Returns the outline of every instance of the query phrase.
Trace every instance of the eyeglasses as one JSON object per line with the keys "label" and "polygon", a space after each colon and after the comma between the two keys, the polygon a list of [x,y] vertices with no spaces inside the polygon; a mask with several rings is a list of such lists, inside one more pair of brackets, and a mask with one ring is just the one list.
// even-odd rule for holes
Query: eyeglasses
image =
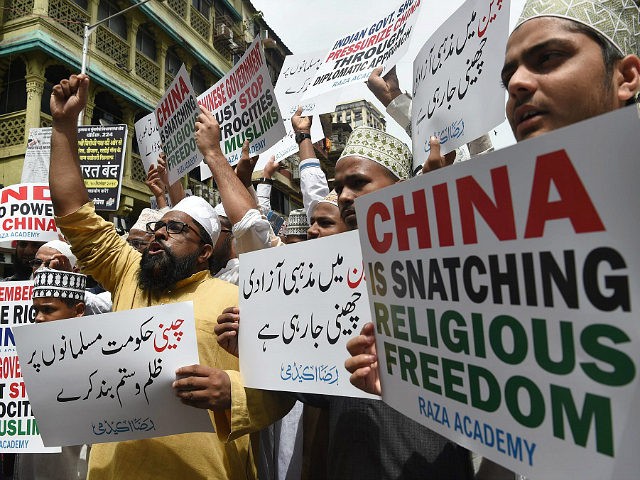
{"label": "eyeglasses", "polygon": [[178,221],[170,220],[167,222],[162,221],[150,222],[146,224],[146,229],[147,233],[153,234],[164,227],[166,227],[167,232],[169,235],[173,235],[180,234],[184,232],[188,229],[190,229],[196,233],[200,239],[200,241],[204,243],[204,242],[198,231],[194,228],[186,223]]}
{"label": "eyeglasses", "polygon": [[141,247],[146,247],[150,243],[145,241],[137,239],[127,239],[127,243],[133,247],[133,248],[138,249]]}
{"label": "eyeglasses", "polygon": [[48,260],[44,260],[37,258],[35,258],[29,261],[29,265],[33,268],[38,269],[44,264],[44,267],[48,267],[52,259]]}

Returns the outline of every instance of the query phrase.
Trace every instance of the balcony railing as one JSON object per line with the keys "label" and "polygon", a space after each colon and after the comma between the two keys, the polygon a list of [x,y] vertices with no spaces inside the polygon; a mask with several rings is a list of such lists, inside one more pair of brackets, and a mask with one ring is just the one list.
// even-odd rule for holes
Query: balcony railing
{"label": "balcony railing", "polygon": [[135,61],[135,71],[138,76],[155,87],[159,87],[160,75],[160,66],[154,61],[145,55],[138,51],[137,50]]}
{"label": "balcony railing", "polygon": [[167,3],[172,10],[179,16],[184,19],[186,19],[187,7],[187,2],[184,0],[168,0]]}
{"label": "balcony railing", "polygon": [[21,111],[13,112],[8,114],[0,115],[0,148],[18,145],[25,145],[26,110]]}
{"label": "balcony railing", "polygon": [[140,182],[144,182],[146,179],[146,174],[140,155],[132,152],[131,155],[131,179]]}
{"label": "balcony railing", "polygon": [[96,36],[96,48],[111,58],[116,65],[122,68],[128,67],[129,47],[126,41],[116,34],[104,26],[100,25],[97,29]]}
{"label": "balcony railing", "polygon": [[40,127],[51,127],[52,125],[52,116],[41,112],[40,117]]}
{"label": "balcony railing", "polygon": [[83,37],[84,29],[83,23],[89,23],[90,16],[88,12],[73,2],[68,0],[49,0],[49,17],[56,21],[71,31],[79,37]]}
{"label": "balcony railing", "polygon": [[195,7],[191,6],[191,10],[190,21],[191,27],[196,31],[207,41],[209,40],[211,33],[211,22],[199,11]]}
{"label": "balcony railing", "polygon": [[34,0],[11,0],[5,4],[6,14],[5,21],[7,21],[23,17],[28,15],[32,13],[34,6]]}

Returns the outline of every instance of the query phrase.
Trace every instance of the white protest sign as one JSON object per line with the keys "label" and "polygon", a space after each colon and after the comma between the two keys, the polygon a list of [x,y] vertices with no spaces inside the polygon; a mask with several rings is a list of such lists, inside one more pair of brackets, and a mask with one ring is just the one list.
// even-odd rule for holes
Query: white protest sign
{"label": "white protest sign", "polygon": [[11,185],[0,190],[0,239],[4,241],[19,240],[27,240],[37,242],[44,242],[57,239],[58,235],[54,217],[53,207],[48,184],[30,183]]}
{"label": "white protest sign", "polygon": [[21,368],[15,346],[15,340],[12,330],[14,326],[35,322],[35,313],[32,303],[33,282],[29,281],[0,283],[0,452],[27,453],[54,453],[62,451],[59,447],[44,447],[35,418],[34,419],[22,376]]}
{"label": "white protest sign", "polygon": [[[319,67],[323,62],[327,52],[323,50],[306,54],[286,56],[284,61],[274,89],[284,119],[291,118],[300,104],[303,108],[303,114],[315,108],[315,105],[311,106],[306,106],[300,102],[302,96],[305,92],[313,79]],[[333,110],[336,104],[332,104],[328,109]]]}
{"label": "white protest sign", "polygon": [[239,160],[244,140],[249,140],[250,156],[257,155],[275,144],[285,136],[285,129],[273,88],[266,61],[259,37],[256,37],[239,62],[218,82],[198,97],[198,103],[204,106],[215,115],[221,127],[221,140],[220,145],[223,153],[231,165],[235,165]]}
{"label": "white protest sign", "polygon": [[291,128],[290,129],[290,122],[287,128],[287,133],[285,137],[265,152],[261,153],[257,162],[254,168],[254,171],[258,171],[263,170],[267,162],[272,155],[275,159],[276,164],[277,163],[299,151],[299,147],[294,138],[295,134]]}
{"label": "white protest sign", "polygon": [[20,183],[48,183],[49,169],[50,149],[51,127],[43,128],[29,128],[29,136],[27,144]]}
{"label": "white protest sign", "polygon": [[140,157],[147,174],[152,164],[157,164],[158,155],[162,152],[162,144],[158,131],[155,113],[153,112],[134,123],[139,150]]}
{"label": "white protest sign", "polygon": [[[357,389],[350,384],[348,371],[343,366],[347,357],[346,342],[353,336],[358,335],[361,328],[370,318],[361,254],[356,231],[300,243],[281,248],[264,250],[240,255],[240,306],[242,316],[239,340],[240,368],[246,387],[357,397],[376,398]],[[267,313],[264,305],[274,305]]]}
{"label": "white protest sign", "polygon": [[377,352],[385,402],[406,415],[450,439],[518,473],[535,478],[552,478],[556,480],[634,478],[640,468],[640,423],[636,410],[640,400],[638,306],[640,302],[640,236],[637,156],[640,121],[633,106],[483,156],[482,161],[463,162],[356,199],[364,259],[375,327]]}
{"label": "white protest sign", "polygon": [[72,319],[15,328],[14,333],[23,374],[44,442],[48,445],[77,445],[138,439],[192,432],[212,432],[213,427],[206,411],[182,404],[171,387],[177,367],[199,363],[192,302],[184,302]]}
{"label": "white protest sign", "polygon": [[[323,61],[327,52],[323,50],[311,53],[299,55],[290,55],[286,57],[274,89],[288,132],[291,130],[291,125],[288,121],[295,113],[300,105],[303,109],[302,115],[306,116],[312,112],[318,113],[333,112],[339,99],[343,97],[344,90],[340,91],[341,95],[322,95],[310,101],[301,101],[303,96]],[[324,137],[318,115],[314,115],[311,132],[313,143]],[[350,93],[354,89],[348,89]]]}
{"label": "white protest sign", "polygon": [[190,171],[198,167],[203,158],[197,146],[194,134],[195,120],[200,113],[195,94],[185,67],[183,64],[174,80],[156,108],[155,114],[158,131],[162,144],[163,150],[167,157],[167,168],[170,186],[179,179]]}
{"label": "white protest sign", "polygon": [[433,135],[440,139],[442,155],[485,134],[504,120],[504,90],[499,81],[509,30],[509,12],[510,2],[501,0],[468,0],[433,34],[421,49],[413,64],[412,140],[414,156],[414,169],[422,166],[429,154],[429,137]]}
{"label": "white protest sign", "polygon": [[[360,28],[355,29],[337,40],[326,55],[314,78],[302,98],[301,103],[313,103],[314,98],[332,91],[334,95],[340,95],[335,89],[358,83],[365,82],[374,68],[383,66],[387,70],[393,67],[397,62],[407,51],[412,32],[420,10],[421,0],[404,0],[386,15]],[[316,108],[311,109],[314,113],[323,113]]]}

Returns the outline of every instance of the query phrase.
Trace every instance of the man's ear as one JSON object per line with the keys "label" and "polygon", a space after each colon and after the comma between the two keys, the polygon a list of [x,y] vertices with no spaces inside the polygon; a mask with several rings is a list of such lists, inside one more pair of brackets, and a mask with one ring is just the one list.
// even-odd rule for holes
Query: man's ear
{"label": "man's ear", "polygon": [[210,244],[204,244],[198,257],[198,262],[201,263],[207,263],[213,252],[213,246]]}
{"label": "man's ear", "polygon": [[85,303],[83,302],[78,302],[75,306],[75,311],[76,317],[80,317],[84,316],[85,310]]}
{"label": "man's ear", "polygon": [[635,55],[628,55],[616,63],[614,77],[618,79],[616,86],[618,99],[623,106],[640,91],[640,58]]}

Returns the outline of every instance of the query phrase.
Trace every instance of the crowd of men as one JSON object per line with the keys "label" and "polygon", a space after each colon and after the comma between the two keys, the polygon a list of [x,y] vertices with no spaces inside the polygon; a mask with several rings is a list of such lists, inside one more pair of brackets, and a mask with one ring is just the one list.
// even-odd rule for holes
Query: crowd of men
{"label": "crowd of men", "polygon": [[[51,290],[61,286],[47,283],[49,269],[73,271],[76,263],[110,294],[109,309],[116,311],[190,300],[194,304],[200,365],[181,367],[172,388],[184,404],[207,410],[217,433],[193,433],[141,440],[93,445],[88,462],[89,479],[283,479],[306,478],[353,479],[513,479],[515,474],[485,459],[474,462],[471,452],[395,411],[382,401],[246,389],[239,373],[237,339],[242,317],[238,307],[238,254],[358,230],[354,199],[410,178],[413,154],[405,144],[388,134],[365,126],[354,129],[337,163],[331,191],[310,140],[311,120],[297,112],[291,121],[298,138],[304,210],[291,212],[283,237],[276,235],[265,216],[272,176],[278,167],[270,161],[256,193],[251,185],[252,162],[247,147],[235,172],[220,149],[219,123],[204,106],[195,124],[195,140],[219,188],[222,204],[214,208],[201,198],[170,190],[175,207],[144,213],[125,239],[97,214],[84,185],[78,159],[76,118],[86,105],[89,77],[75,74],[54,87],[51,99],[53,130],[51,141],[50,191],[58,225],[71,249],[62,242],[41,246],[19,241],[15,253],[20,260],[13,280],[28,279],[35,270],[37,322],[84,315],[87,307],[76,291],[85,289],[82,274],[61,304],[53,307]],[[640,90],[640,35],[638,1],[629,0],[529,0],[508,41],[501,78],[507,93],[506,115],[518,143],[634,103]],[[350,355],[345,364],[354,385],[370,394],[382,394],[377,364],[374,325],[368,324],[347,344]],[[405,128],[411,117],[411,101],[401,89],[393,69],[383,77],[376,68],[366,85]],[[452,164],[455,155],[441,156],[437,138],[432,138],[430,156],[424,159],[423,174]],[[162,161],[150,171],[149,186],[161,203],[165,192],[162,179],[166,174]],[[491,150],[485,136],[470,145],[471,155]],[[31,478],[80,478],[50,471]],[[55,315],[54,307],[67,316]]]}

